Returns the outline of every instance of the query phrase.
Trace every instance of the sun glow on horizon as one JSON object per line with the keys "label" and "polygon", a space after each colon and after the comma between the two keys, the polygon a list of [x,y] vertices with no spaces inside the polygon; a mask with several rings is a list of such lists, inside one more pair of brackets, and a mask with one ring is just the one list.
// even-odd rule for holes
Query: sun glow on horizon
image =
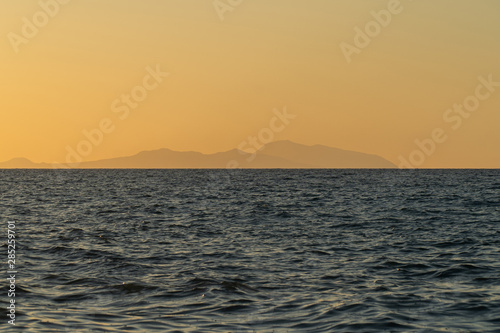
{"label": "sun glow on horizon", "polygon": [[83,140],[92,144],[83,160],[88,161],[131,155],[141,151],[163,148],[211,153],[235,149],[270,125],[276,111],[284,108],[297,117],[281,131],[273,131],[273,140],[287,139],[307,145],[319,144],[382,156],[399,166],[403,160],[423,168],[499,168],[500,162],[498,151],[500,115],[500,20],[500,2],[491,0],[473,2],[464,0],[422,1],[398,0],[375,1],[283,0],[274,1],[258,0],[234,2],[223,1],[105,1],[32,0],[26,1],[5,1],[0,4],[0,32],[4,37],[0,43],[0,84],[2,88],[0,134],[0,162],[21,156],[37,162],[65,161],[69,148],[75,150]]}

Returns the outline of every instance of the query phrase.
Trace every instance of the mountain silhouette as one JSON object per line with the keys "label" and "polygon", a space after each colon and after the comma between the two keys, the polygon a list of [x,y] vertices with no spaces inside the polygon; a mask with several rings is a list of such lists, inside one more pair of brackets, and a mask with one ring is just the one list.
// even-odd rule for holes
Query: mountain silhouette
{"label": "mountain silhouette", "polygon": [[0,168],[5,169],[21,169],[40,168],[51,168],[51,165],[46,163],[35,163],[25,158],[15,158],[6,162],[0,163]]}
{"label": "mountain silhouette", "polygon": [[107,159],[76,164],[60,165],[45,163],[35,163],[23,158],[17,158],[0,164],[0,168],[9,169],[15,168],[24,169],[37,168],[41,169],[54,168],[98,168],[111,169],[115,168],[148,169],[184,169],[189,168],[198,169],[221,168],[252,168],[256,169],[263,168],[355,168],[397,168],[394,164],[379,156],[344,150],[320,145],[308,146],[288,141],[276,141],[266,145],[253,154],[236,149],[213,154],[204,154],[197,152],[180,152],[167,149],[162,149],[150,151],[144,151],[132,156]]}
{"label": "mountain silhouette", "polygon": [[321,145],[307,146],[288,141],[276,141],[265,146],[263,152],[272,156],[279,157],[294,162],[307,161],[308,164],[312,165],[316,168],[396,168],[395,165],[381,157],[373,155],[333,148]]}

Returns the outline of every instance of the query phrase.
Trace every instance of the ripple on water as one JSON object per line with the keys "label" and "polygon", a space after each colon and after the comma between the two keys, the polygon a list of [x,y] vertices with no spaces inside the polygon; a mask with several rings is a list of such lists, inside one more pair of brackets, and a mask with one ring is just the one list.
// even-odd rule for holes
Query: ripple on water
{"label": "ripple on water", "polygon": [[[16,285],[19,325],[26,332],[145,331],[179,332],[427,332],[449,331],[497,332],[500,326],[499,241],[499,170],[406,170],[246,170],[231,174],[231,181],[215,187],[206,185],[215,177],[227,177],[226,170],[47,170],[0,170],[1,209],[10,220],[17,220],[20,281]],[[5,299],[0,299],[0,306],[7,306]],[[2,332],[15,329],[1,327]]]}

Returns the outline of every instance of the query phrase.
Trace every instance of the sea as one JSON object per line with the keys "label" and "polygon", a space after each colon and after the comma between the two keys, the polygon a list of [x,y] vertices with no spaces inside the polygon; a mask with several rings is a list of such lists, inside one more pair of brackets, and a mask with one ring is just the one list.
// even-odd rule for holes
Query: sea
{"label": "sea", "polygon": [[[0,332],[500,332],[500,170],[351,170],[0,170],[0,240],[2,257]],[[8,268],[8,242],[9,226],[15,233],[15,265]],[[9,317],[12,299],[15,303],[15,322]],[[10,295],[12,274],[14,278],[15,297]]]}

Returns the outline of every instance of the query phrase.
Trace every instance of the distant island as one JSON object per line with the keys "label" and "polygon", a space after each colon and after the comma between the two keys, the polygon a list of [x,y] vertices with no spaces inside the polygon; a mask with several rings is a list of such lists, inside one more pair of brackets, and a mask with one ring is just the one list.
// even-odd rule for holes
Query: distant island
{"label": "distant island", "polygon": [[0,169],[41,169],[64,168],[94,169],[196,169],[229,168],[262,169],[266,168],[275,169],[320,168],[331,169],[358,168],[372,168],[376,169],[397,168],[397,166],[380,156],[345,150],[320,145],[308,146],[288,141],[276,141],[266,145],[257,152],[251,153],[235,149],[229,151],[212,154],[204,154],[197,152],[180,152],[167,149],[162,149],[150,151],[144,151],[132,156],[115,158],[72,164],[35,163],[25,158],[17,158],[0,164]]}

